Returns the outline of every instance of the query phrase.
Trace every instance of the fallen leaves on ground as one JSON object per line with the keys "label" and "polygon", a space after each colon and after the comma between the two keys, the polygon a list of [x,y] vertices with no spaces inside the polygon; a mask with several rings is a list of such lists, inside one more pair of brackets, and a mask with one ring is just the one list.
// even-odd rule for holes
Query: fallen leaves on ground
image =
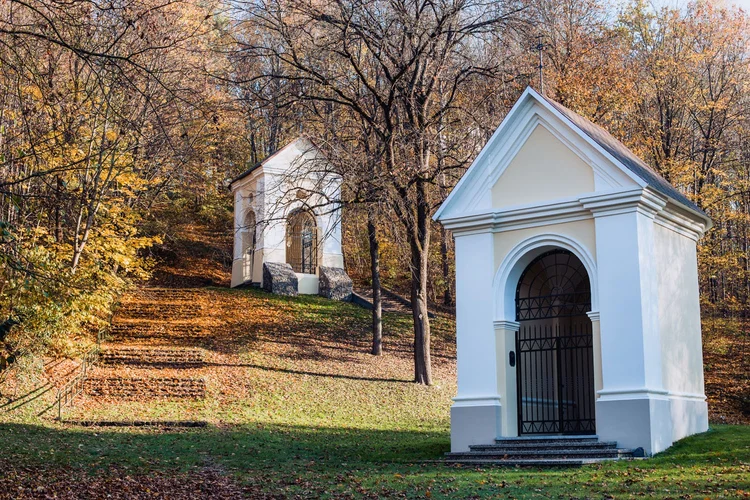
{"label": "fallen leaves on ground", "polygon": [[250,488],[241,486],[226,474],[211,468],[201,468],[187,472],[165,471],[153,471],[148,474],[132,474],[125,470],[115,468],[90,474],[79,470],[62,467],[21,467],[0,460],[0,499],[95,499],[104,498],[116,500],[123,499],[159,499],[182,500],[201,498],[213,498],[225,500],[244,499],[273,499],[282,497],[260,492]]}

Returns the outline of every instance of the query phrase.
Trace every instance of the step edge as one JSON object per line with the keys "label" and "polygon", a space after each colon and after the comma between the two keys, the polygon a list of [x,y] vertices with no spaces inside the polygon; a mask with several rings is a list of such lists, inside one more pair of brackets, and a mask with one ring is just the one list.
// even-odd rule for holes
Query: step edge
{"label": "step edge", "polygon": [[552,451],[540,450],[516,452],[505,453],[492,451],[493,452],[446,452],[445,456],[465,456],[469,457],[473,456],[477,457],[494,456],[506,455],[511,456],[530,455],[528,456],[550,455],[562,455],[566,456],[575,455],[579,455],[583,456],[588,455],[606,454],[615,455],[632,455],[636,451],[632,449],[613,449],[611,450],[592,451],[580,450],[560,450]]}
{"label": "step edge", "polygon": [[500,437],[496,438],[496,441],[520,441],[529,440],[533,441],[542,440],[552,440],[556,441],[565,440],[599,440],[599,436],[595,434],[588,434],[584,435],[534,435],[522,436]]}
{"label": "step edge", "polygon": [[492,447],[517,448],[521,449],[524,448],[532,448],[541,446],[560,447],[568,446],[596,448],[616,447],[617,443],[613,441],[608,442],[600,442],[590,443],[586,442],[578,443],[559,443],[551,442],[546,444],[536,443],[518,443],[496,444],[483,444],[469,445],[469,449]]}

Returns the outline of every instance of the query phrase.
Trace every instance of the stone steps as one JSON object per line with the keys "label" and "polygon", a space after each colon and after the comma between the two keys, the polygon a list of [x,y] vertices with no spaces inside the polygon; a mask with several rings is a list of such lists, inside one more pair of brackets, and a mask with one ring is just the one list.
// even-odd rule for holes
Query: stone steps
{"label": "stone steps", "polygon": [[116,398],[124,400],[157,399],[204,399],[206,392],[205,380],[201,377],[176,377],[172,376],[156,377],[138,377],[134,376],[122,377],[109,377],[95,376],[86,380],[84,392],[90,396],[95,397]]}
{"label": "stone steps", "polygon": [[191,368],[204,366],[205,362],[205,353],[202,349],[190,348],[156,347],[131,347],[107,347],[100,354],[101,364],[108,365],[157,366]]}
{"label": "stone steps", "polygon": [[540,445],[555,444],[586,443],[591,444],[600,443],[598,436],[594,435],[536,435],[529,435],[531,436],[509,437],[495,439],[496,444],[510,445],[515,444],[525,444]]}
{"label": "stone steps", "polygon": [[543,468],[566,467],[580,467],[580,466],[606,462],[612,459],[559,459],[555,460],[549,459],[506,459],[502,460],[482,459],[463,459],[453,460],[449,458],[443,461],[450,465],[461,465],[465,466],[469,465],[480,466],[509,467],[538,467]]}
{"label": "stone steps", "polygon": [[[572,450],[583,449],[617,449],[617,442],[594,442],[590,443],[570,442],[552,442],[544,444],[545,448],[550,449],[568,449]],[[529,443],[507,443],[499,444],[481,445],[474,445],[470,446],[470,450],[481,451],[510,450],[531,450],[539,448],[539,444]]]}
{"label": "stone steps", "polygon": [[188,302],[195,301],[198,297],[205,296],[205,291],[199,289],[183,288],[141,288],[129,295],[129,298],[134,301],[152,301]]}
{"label": "stone steps", "polygon": [[590,450],[582,449],[552,449],[544,450],[540,449],[526,450],[521,450],[499,449],[491,451],[473,451],[462,453],[450,453],[449,458],[453,460],[464,459],[473,459],[496,460],[511,459],[515,460],[528,459],[600,459],[609,458],[613,459],[624,458],[631,458],[633,455],[633,449],[594,449]]}
{"label": "stone steps", "polygon": [[168,323],[147,321],[121,321],[116,321],[112,324],[110,336],[114,340],[160,339],[178,340],[203,338],[206,333],[202,327],[198,325],[173,322]]}
{"label": "stone steps", "polygon": [[162,320],[177,319],[193,319],[199,317],[202,313],[201,306],[188,302],[127,302],[118,307],[116,314],[116,318],[143,319],[158,319]]}
{"label": "stone steps", "polygon": [[576,466],[608,460],[630,460],[644,455],[642,449],[634,449],[618,448],[616,442],[600,442],[596,436],[536,436],[526,437],[497,439],[494,444],[472,445],[467,452],[446,453],[445,462],[452,464],[518,466],[544,466],[548,467],[567,466]]}
{"label": "stone steps", "polygon": [[184,345],[199,345],[208,333],[204,328],[190,322],[204,314],[199,299],[205,297],[205,291],[193,289],[141,288],[129,294],[117,309],[110,332],[110,343],[104,346],[100,356],[100,365],[90,376],[85,385],[86,395],[96,398],[127,400],[154,399],[178,399],[189,400],[204,399],[206,392],[206,384],[200,369],[206,364],[205,350]]}

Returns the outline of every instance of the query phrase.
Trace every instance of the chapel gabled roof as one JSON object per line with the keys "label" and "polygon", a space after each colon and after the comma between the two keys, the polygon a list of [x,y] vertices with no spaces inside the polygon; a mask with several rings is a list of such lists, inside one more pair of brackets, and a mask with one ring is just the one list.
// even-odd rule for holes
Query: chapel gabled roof
{"label": "chapel gabled roof", "polygon": [[568,108],[544,95],[537,94],[552,106],[578,129],[584,133],[623,165],[640,178],[656,191],[705,216],[705,212],[671,184],[654,169],[635,154],[606,130]]}
{"label": "chapel gabled roof", "polygon": [[276,156],[284,150],[301,140],[305,140],[307,138],[299,136],[293,140],[289,142],[266,157],[262,160],[256,163],[249,168],[241,174],[230,181],[229,185],[230,189],[232,185],[236,182],[241,180],[247,177],[270,160]]}
{"label": "chapel gabled roof", "polygon": [[583,139],[602,153],[622,169],[629,172],[655,191],[665,196],[682,207],[706,220],[711,221],[706,213],[666,180],[654,169],[603,128],[557,102],[540,94],[528,86],[521,96],[462,178],[435,214],[435,219],[440,219],[454,199],[457,193],[462,190],[471,176],[472,171],[482,159],[490,144],[497,140],[499,136],[505,133],[505,128],[516,126],[515,121],[527,101],[532,100],[545,108],[558,117]]}

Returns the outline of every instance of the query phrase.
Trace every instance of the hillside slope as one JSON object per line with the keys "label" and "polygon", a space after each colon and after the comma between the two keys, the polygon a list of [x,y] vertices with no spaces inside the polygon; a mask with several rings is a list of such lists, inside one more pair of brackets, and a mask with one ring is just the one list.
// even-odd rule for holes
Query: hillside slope
{"label": "hillside slope", "polygon": [[[226,229],[211,228],[198,222],[173,223],[153,277],[147,288],[124,297],[123,306],[115,318],[114,335],[110,345],[137,349],[154,346],[201,350],[206,365],[176,372],[187,378],[201,378],[205,382],[206,398],[202,400],[169,399],[168,403],[150,406],[131,400],[118,401],[114,398],[85,398],[77,415],[116,419],[119,414],[140,415],[144,418],[175,418],[179,415],[216,422],[248,417],[247,406],[268,408],[270,413],[286,411],[282,400],[303,407],[312,404],[305,398],[309,391],[325,393],[327,402],[315,398],[316,409],[326,405],[329,417],[345,410],[339,399],[352,399],[347,390],[354,385],[358,394],[402,395],[393,403],[405,403],[414,397],[422,410],[446,425],[450,399],[455,389],[455,326],[451,317],[439,315],[433,322],[433,350],[437,387],[426,391],[429,401],[422,401],[423,388],[412,387],[412,343],[409,313],[385,313],[385,354],[380,358],[369,356],[369,312],[350,304],[335,303],[315,297],[282,298],[254,290],[228,290],[232,238]],[[712,423],[749,423],[747,362],[736,344],[738,337],[726,328],[719,328],[716,321],[705,321],[704,330],[707,392]],[[162,366],[148,370],[130,367],[119,371],[122,376],[158,377],[176,375]],[[261,395],[282,392],[287,400],[271,397]],[[291,400],[293,394],[301,401]]]}
{"label": "hillside slope", "polygon": [[[105,363],[95,371],[86,395],[80,398],[68,418],[74,420],[191,420],[223,425],[257,422],[314,425],[340,424],[387,427],[395,421],[442,430],[447,428],[451,398],[455,393],[455,346],[453,321],[440,317],[433,320],[433,358],[436,386],[427,388],[414,385],[410,314],[385,313],[384,354],[378,358],[369,354],[370,312],[354,305],[312,297],[285,298],[253,289],[233,290],[218,285],[228,285],[231,235],[193,223],[174,226],[151,283],[125,296],[113,320],[112,336],[105,346]],[[183,362],[192,355],[199,363]]]}
{"label": "hillside slope", "polygon": [[[226,260],[211,258],[227,254],[227,236],[198,230],[192,225],[164,251],[171,257],[158,268],[154,281],[123,298],[101,365],[94,372],[87,391],[66,414],[64,424],[45,418],[8,419],[0,423],[5,448],[0,460],[0,498],[365,498],[622,497],[636,494],[670,498],[680,494],[731,498],[750,490],[750,428],[725,426],[677,445],[665,455],[642,464],[610,464],[573,471],[554,471],[453,468],[425,461],[439,459],[449,447],[449,407],[456,390],[454,323],[441,316],[433,321],[435,387],[412,384],[411,325],[409,313],[385,313],[383,357],[368,355],[370,312],[349,304],[312,297],[284,298],[253,290],[232,290],[219,286],[228,279]],[[125,426],[90,426],[102,422]],[[177,427],[186,423],[200,427]]]}

